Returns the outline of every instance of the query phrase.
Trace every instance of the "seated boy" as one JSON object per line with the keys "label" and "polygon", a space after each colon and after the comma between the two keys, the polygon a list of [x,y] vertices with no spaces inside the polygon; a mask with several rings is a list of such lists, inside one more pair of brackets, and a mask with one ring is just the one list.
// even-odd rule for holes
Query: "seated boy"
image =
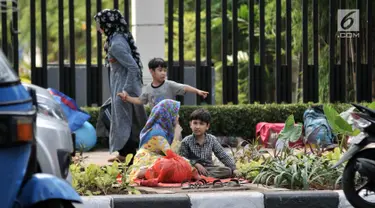
{"label": "seated boy", "polygon": [[149,103],[151,108],[152,108],[159,102],[165,99],[171,99],[175,100],[177,95],[183,95],[187,92],[195,93],[199,95],[204,98],[207,98],[208,92],[200,90],[188,85],[178,83],[170,80],[166,80],[167,74],[167,63],[161,58],[155,58],[149,61],[148,67],[149,65],[149,70],[152,76],[152,83],[148,84],[142,94],[138,97],[131,97],[125,92],[118,93],[118,94],[124,102],[129,102],[135,104],[145,104]]}
{"label": "seated boy", "polygon": [[[180,155],[190,160],[191,164],[195,166],[200,174],[216,178],[228,178],[233,176],[233,174],[237,175],[235,163],[233,159],[226,153],[221,145],[217,140],[215,136],[206,133],[210,126],[211,115],[207,110],[203,109],[196,109],[190,116],[189,123],[190,121],[190,127],[192,130],[193,134],[184,138],[181,143],[180,150]],[[226,167],[214,166],[212,159],[212,151],[215,155]]]}

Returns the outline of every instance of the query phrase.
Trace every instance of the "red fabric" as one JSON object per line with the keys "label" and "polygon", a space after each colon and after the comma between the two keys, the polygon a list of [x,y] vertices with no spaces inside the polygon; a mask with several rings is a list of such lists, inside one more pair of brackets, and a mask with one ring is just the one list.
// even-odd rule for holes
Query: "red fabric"
{"label": "red fabric", "polygon": [[57,96],[61,98],[61,102],[68,106],[70,108],[74,110],[77,110],[79,108],[73,99],[67,96],[61,92],[58,91],[54,89],[49,88],[50,95],[51,94]]}
{"label": "red fabric", "polygon": [[155,179],[143,180],[141,180],[139,184],[142,186],[153,187],[154,187],[158,186],[158,182],[159,183],[157,178],[153,178]]}
{"label": "red fabric", "polygon": [[[284,128],[285,124],[283,123],[273,123],[261,122],[256,125],[256,134],[257,138],[259,136],[262,143],[264,147],[269,147],[269,139],[271,131],[275,132],[276,133],[280,133],[283,128]],[[303,142],[301,137],[298,141],[289,143],[289,146],[294,148],[299,147],[303,147]]]}
{"label": "red fabric", "polygon": [[285,124],[283,123],[273,123],[261,122],[256,125],[256,135],[257,137],[260,136],[260,139],[264,147],[268,147],[268,140],[270,136],[270,132],[271,130],[277,133],[281,133],[280,132],[284,127]]}
{"label": "red fabric", "polygon": [[155,185],[155,180],[159,183],[180,183],[185,180],[189,180],[193,178],[195,173],[197,172],[193,172],[191,167],[188,161],[187,161],[182,157],[170,150],[167,150],[165,157],[160,158],[155,161],[154,165],[147,169],[145,175],[146,181],[153,180],[154,182],[143,182],[144,185]]}
{"label": "red fabric", "polygon": [[[136,178],[135,183],[136,183],[141,186],[146,186],[151,187],[149,186],[155,187],[172,188],[177,188],[181,187],[181,183],[163,183],[151,184],[153,182],[146,182],[145,180],[137,179]],[[217,179],[218,178],[215,178],[202,176],[200,177],[206,180],[208,184],[212,184],[213,181]],[[233,178],[229,178],[225,179],[220,179],[221,182],[224,183],[228,182]],[[241,184],[248,183],[250,182],[248,180],[240,179],[239,180]],[[190,182],[193,183],[195,182]]]}

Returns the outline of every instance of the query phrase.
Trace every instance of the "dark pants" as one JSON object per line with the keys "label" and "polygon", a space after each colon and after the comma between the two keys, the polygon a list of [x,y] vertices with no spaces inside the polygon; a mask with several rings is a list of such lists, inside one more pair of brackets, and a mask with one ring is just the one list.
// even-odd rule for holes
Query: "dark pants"
{"label": "dark pants", "polygon": [[218,178],[221,179],[228,178],[232,177],[232,171],[229,167],[213,166],[207,166],[209,167],[205,167],[208,172],[210,177]]}
{"label": "dark pants", "polygon": [[[133,139],[133,135],[131,131],[131,133],[128,142],[125,144],[123,148],[118,151],[120,156],[126,157],[129,154],[133,154],[133,156],[135,155],[139,144],[138,143],[134,137]],[[130,165],[132,165],[133,161],[133,157],[131,161],[129,164]]]}
{"label": "dark pants", "polygon": [[133,120],[131,132],[128,140],[124,147],[118,151],[120,156],[126,157],[129,154],[133,154],[133,157],[129,165],[132,165],[133,161],[133,159],[139,146],[139,135],[146,122],[147,118],[147,116],[143,106],[137,105],[133,105]]}

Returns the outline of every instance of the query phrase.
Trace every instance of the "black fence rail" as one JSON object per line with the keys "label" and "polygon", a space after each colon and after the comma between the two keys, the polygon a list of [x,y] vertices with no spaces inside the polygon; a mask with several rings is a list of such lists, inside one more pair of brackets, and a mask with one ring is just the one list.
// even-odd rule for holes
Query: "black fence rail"
{"label": "black fence rail", "polygon": [[[373,29],[372,10],[375,2],[368,0],[363,1],[357,0],[356,7],[348,8],[348,1],[336,0],[329,0],[329,8],[328,13],[329,17],[329,98],[331,102],[347,102],[347,78],[346,74],[349,67],[354,61],[347,61],[348,45],[348,38],[355,42],[355,61],[357,65],[353,69],[356,75],[356,101],[372,101],[372,61],[373,57],[372,44]],[[265,78],[267,55],[265,27],[265,13],[276,12],[275,39],[274,53],[275,57],[274,65],[275,81],[275,103],[292,103],[292,97],[292,17],[292,0],[276,0],[276,11],[265,11],[266,1],[248,0],[246,3],[248,7],[248,52],[249,56],[248,71],[249,103],[258,102],[262,103],[266,102]],[[302,8],[302,58],[303,102],[319,102],[319,26],[320,22],[319,13],[319,4],[326,3],[318,0],[301,0]],[[238,61],[237,57],[238,47],[238,11],[240,4],[237,0],[221,0],[221,41],[222,83],[223,103],[238,103]],[[354,34],[350,37],[351,33],[339,33],[337,23],[338,19],[337,14],[338,9],[358,9],[362,15],[359,20],[360,24],[360,31],[367,31],[360,33],[360,37]],[[202,70],[201,63],[201,30],[200,26],[202,9],[200,0],[195,0],[196,26],[196,67],[198,71]],[[168,54],[169,66],[173,66],[173,47],[174,43],[173,36],[173,25],[174,1],[168,1]],[[211,11],[212,3],[208,0],[205,5],[206,27],[206,63],[210,66],[212,52],[211,47]],[[178,32],[179,60],[181,64],[184,60],[183,46],[184,38],[182,30],[183,26],[184,2],[180,0],[178,4]],[[197,88],[205,88],[205,83],[199,81],[201,75],[197,73]],[[255,48],[259,48],[259,63],[254,62]],[[259,19],[255,19],[254,5],[258,5],[259,11]],[[233,57],[232,64],[228,65],[227,57],[230,53]],[[231,6],[231,16],[228,16],[228,5]],[[255,21],[259,21],[259,28],[255,28]],[[312,25],[308,24],[310,16],[312,16]],[[366,58],[360,54],[365,49]],[[259,36],[255,36],[255,30],[259,31]],[[309,63],[310,50],[313,54]],[[308,30],[312,26],[312,34]],[[308,46],[311,40],[312,48]],[[228,18],[232,20],[229,25]],[[283,37],[282,33],[285,33],[285,40]],[[286,17],[281,17],[283,12]],[[285,8],[281,4],[285,2]],[[364,40],[367,44],[362,44]],[[282,50],[286,51],[282,55]],[[366,64],[361,62],[365,60]],[[227,34],[231,31],[230,36]],[[257,41],[259,45],[255,45]]]}
{"label": "black fence rail", "polygon": [[[292,0],[275,0],[275,11],[266,11],[266,1],[252,0],[243,1],[239,0],[220,0],[221,32],[221,50],[220,57],[221,65],[222,95],[223,103],[239,103],[239,83],[239,61],[237,57],[239,50],[239,10],[240,6],[246,4],[248,9],[247,45],[248,61],[248,103],[256,102],[265,103],[268,92],[274,94],[274,102],[281,103],[291,103],[293,88],[292,84],[293,70],[297,66],[293,66],[292,35],[292,9]],[[355,74],[355,101],[372,101],[373,87],[373,47],[374,37],[373,12],[374,2],[370,0],[357,0],[354,7],[347,3],[355,1],[333,0],[324,1],[314,0],[300,0],[302,18],[301,65],[303,102],[319,102],[319,72],[321,68],[319,37],[320,27],[323,23],[319,15],[320,4],[327,4],[328,27],[327,36],[329,47],[327,55],[329,59],[329,101],[334,102],[348,102],[347,72],[352,70]],[[212,91],[211,74],[211,68],[213,64],[212,35],[213,4],[218,1],[206,0],[195,0],[195,54],[196,82],[197,87],[208,91]],[[61,91],[75,99],[76,53],[69,53],[69,63],[64,62],[65,52],[76,51],[74,19],[74,0],[62,0],[58,0],[58,39],[59,49],[58,53],[59,83]],[[30,33],[32,83],[42,86],[47,88],[48,56],[47,0],[30,1],[30,31],[21,31]],[[168,57],[169,78],[183,83],[185,62],[189,61],[184,56],[184,17],[186,1],[181,0],[167,1]],[[90,30],[86,30],[86,54],[87,106],[102,104],[102,67],[103,63],[102,44],[102,38],[99,32],[93,40]],[[2,49],[12,62],[15,69],[19,69],[18,56],[18,0],[11,1],[0,1],[1,21],[1,45]],[[350,15],[344,18],[338,23],[338,9],[359,9],[359,33],[338,32],[338,27],[349,23]],[[90,28],[95,23],[92,18],[94,13],[102,9],[102,0],[85,0],[86,10],[86,27]],[[267,13],[275,13],[276,17],[275,26],[275,44],[271,50],[266,33],[266,18]],[[274,77],[274,91],[267,90],[266,84],[267,65],[270,65],[269,52],[272,51],[274,57],[271,61]],[[125,14],[125,18],[129,23],[130,7],[130,0],[123,0],[124,8],[119,8],[119,0],[113,0],[113,8],[118,8]],[[41,50],[42,58],[40,67],[36,65],[37,32],[41,34]],[[92,46],[95,40],[97,45],[97,62],[93,65]],[[177,11],[178,37],[174,40],[174,15]],[[69,48],[64,48],[65,44],[64,31],[69,30]],[[174,60],[174,44],[178,44],[178,60]],[[349,42],[353,42],[350,47],[355,46],[349,59]],[[205,46],[205,54],[203,59],[201,53],[203,42]],[[37,31],[36,22],[41,21],[40,31]],[[64,20],[68,20],[69,26],[64,28]],[[232,55],[233,59],[229,63],[227,55]],[[96,5],[96,11],[92,11],[91,5]],[[204,17],[205,28],[200,27]],[[68,1],[68,8],[64,10],[64,4]],[[203,100],[197,97],[198,105]],[[40,10],[36,9],[36,4],[40,4]],[[256,15],[255,7],[257,8],[260,15]],[[259,53],[259,60],[254,56]],[[212,104],[210,97],[207,103]],[[202,11],[206,12],[202,18]]]}
{"label": "black fence rail", "polygon": [[[0,10],[1,16],[0,14],[1,22],[1,47],[3,52],[8,58],[13,65],[14,69],[19,69],[19,61],[18,63],[19,56],[18,45],[19,47],[18,30],[18,14],[19,16],[18,1],[16,0],[0,0]],[[17,75],[19,70],[16,70]]]}
{"label": "black fence rail", "polygon": [[[59,86],[61,91],[74,98],[76,97],[75,92],[76,92],[75,79],[76,70],[75,43],[74,0],[68,0],[68,14],[64,13],[64,0],[58,0],[58,33],[59,53],[58,57],[59,75]],[[31,53],[31,61],[32,83],[43,87],[47,87],[47,66],[48,68],[47,57],[48,53],[47,46],[47,20],[46,11],[47,5],[45,0],[41,0],[41,10],[36,12],[34,0],[30,0],[30,19],[31,29],[30,33]],[[103,63],[102,44],[102,39],[101,35],[98,31],[96,36],[97,46],[97,62],[94,66],[92,63],[92,42],[91,29],[86,29],[86,60],[87,100],[87,105],[90,106],[94,104],[98,105],[102,105],[102,67]],[[41,17],[40,22],[41,20],[42,48],[42,67],[36,67],[36,23],[35,14],[40,11]],[[90,28],[92,24],[96,24],[93,21],[93,13],[98,12],[102,10],[102,1],[98,0],[94,1],[90,0],[86,0],[86,24],[87,28]],[[64,63],[65,52],[64,41],[64,30],[69,30],[69,64]],[[122,11],[125,17],[126,21],[129,21],[130,4],[129,0],[124,0],[124,7]],[[113,0],[113,8],[119,9],[119,0]],[[69,27],[65,29],[64,24],[65,19],[69,19]],[[96,3],[96,11],[91,11],[91,5]]]}

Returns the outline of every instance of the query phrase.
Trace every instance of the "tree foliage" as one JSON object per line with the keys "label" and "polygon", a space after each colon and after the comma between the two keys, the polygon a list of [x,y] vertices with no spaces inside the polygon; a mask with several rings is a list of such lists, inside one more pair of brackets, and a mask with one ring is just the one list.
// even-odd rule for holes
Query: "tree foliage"
{"label": "tree foliage", "polygon": [[[91,26],[86,26],[86,1],[74,1],[74,31],[76,63],[85,63],[86,53],[86,30],[91,30],[92,43],[91,48],[93,57],[92,62],[96,64],[97,49],[97,45],[96,41],[97,35],[95,23],[93,17],[97,13],[96,8],[96,1],[92,1],[90,17],[91,17]],[[48,55],[48,62],[58,62],[59,43],[58,40],[59,36],[58,11],[58,1],[52,0],[46,0],[47,33]],[[20,46],[24,53],[28,53],[30,49],[30,33],[31,29],[30,20],[30,1],[24,0],[19,1],[20,12],[19,13],[19,29],[21,32],[19,36]],[[64,34],[64,58],[67,62],[70,53],[69,48],[70,43],[69,40],[69,18],[68,1],[64,1],[64,21],[63,19],[64,27],[63,26]],[[41,16],[41,0],[34,0],[36,10],[35,14],[36,18],[36,39],[37,47],[41,49],[42,39],[41,31],[42,27]],[[113,8],[113,1],[109,0],[102,0],[102,8]],[[120,3],[119,8],[123,8],[123,1],[119,1]]]}
{"label": "tree foliage", "polygon": [[[266,86],[266,102],[273,102],[275,98],[275,50],[276,28],[276,0],[265,0],[265,20],[266,54],[265,68],[266,76],[264,81]],[[248,29],[249,23],[248,0],[238,0],[238,48],[242,57],[239,57],[239,103],[247,103],[249,98],[248,81],[248,45],[249,39]],[[321,102],[328,102],[329,50],[328,44],[329,36],[329,8],[328,1],[319,1],[318,15],[319,19],[318,39],[319,51],[319,93]],[[292,87],[296,101],[301,101],[302,85],[301,60],[302,46],[302,0],[292,0],[291,16],[292,20],[292,71],[299,77]],[[74,1],[74,13],[76,56],[76,63],[85,63],[86,51],[86,30],[90,29],[92,40],[92,62],[95,63],[97,54],[96,35],[94,20],[90,26],[86,26],[86,1]],[[222,79],[221,68],[221,32],[222,28],[221,7],[221,0],[212,0],[211,6],[212,16],[211,39],[212,59],[216,69],[216,103],[221,103]],[[196,5],[194,0],[184,0],[184,59],[194,61],[196,56],[195,52],[196,34],[195,11]],[[47,0],[48,62],[58,62],[58,1]],[[30,1],[23,0],[19,1],[20,9],[20,46],[23,53],[28,53],[30,46]],[[165,36],[166,58],[168,50],[168,2],[174,1],[173,52],[174,60],[178,60],[178,0],[165,1]],[[201,60],[206,60],[206,1],[201,1],[200,9],[201,13],[201,35]],[[255,32],[254,47],[255,64],[259,64],[259,6],[258,1],[254,1]],[[69,60],[69,34],[68,1],[64,1],[64,55],[65,61]],[[312,64],[313,52],[312,4],[309,0],[308,34],[309,64]],[[286,1],[282,1],[282,64],[285,64],[286,41],[286,20]],[[229,49],[228,64],[231,64],[232,28],[232,1],[228,1],[228,35]],[[41,49],[41,25],[40,0],[36,0],[36,18],[37,46]],[[113,8],[113,0],[102,0],[102,8]],[[92,1],[90,18],[96,14],[96,2]],[[354,8],[355,0],[346,1],[347,7]],[[119,1],[119,7],[124,8],[123,1]]]}

